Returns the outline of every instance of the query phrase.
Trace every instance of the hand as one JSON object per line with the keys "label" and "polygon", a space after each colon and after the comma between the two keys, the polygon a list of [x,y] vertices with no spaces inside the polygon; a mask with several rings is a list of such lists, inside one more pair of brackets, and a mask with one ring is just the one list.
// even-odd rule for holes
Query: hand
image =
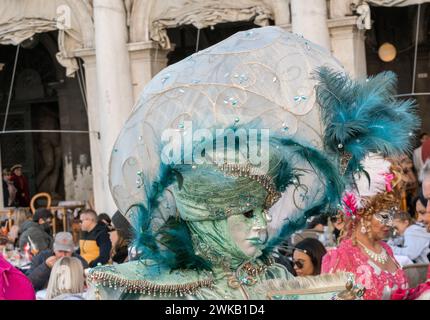
{"label": "hand", "polygon": [[45,263],[48,267],[52,269],[53,266],[57,260],[57,258],[54,254],[54,256],[52,256],[46,259]]}

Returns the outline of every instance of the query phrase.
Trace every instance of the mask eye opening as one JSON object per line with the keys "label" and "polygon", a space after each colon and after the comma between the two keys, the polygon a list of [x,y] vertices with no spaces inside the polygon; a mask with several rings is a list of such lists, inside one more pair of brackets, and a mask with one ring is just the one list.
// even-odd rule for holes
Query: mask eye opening
{"label": "mask eye opening", "polygon": [[250,210],[243,213],[243,215],[247,218],[253,218],[254,216],[254,210]]}

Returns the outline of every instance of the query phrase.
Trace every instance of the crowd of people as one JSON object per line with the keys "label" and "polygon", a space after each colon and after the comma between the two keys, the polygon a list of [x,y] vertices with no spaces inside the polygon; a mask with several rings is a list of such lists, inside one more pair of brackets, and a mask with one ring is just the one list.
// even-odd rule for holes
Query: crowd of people
{"label": "crowd of people", "polygon": [[89,209],[82,210],[79,215],[81,230],[79,244],[74,243],[72,234],[68,232],[59,232],[52,237],[52,220],[53,216],[50,210],[43,208],[38,208],[33,216],[25,210],[17,210],[13,228],[3,240],[2,246],[8,245],[20,247],[21,252],[30,251],[31,263],[28,269],[24,268],[20,270],[14,267],[0,254],[0,262],[2,266],[0,270],[5,275],[0,278],[0,285],[4,290],[0,295],[0,299],[21,299],[74,300],[85,299],[85,270],[98,265],[124,263],[129,257],[129,248],[133,234],[131,225],[123,215],[117,212],[111,218],[106,214],[97,215],[96,211]]}

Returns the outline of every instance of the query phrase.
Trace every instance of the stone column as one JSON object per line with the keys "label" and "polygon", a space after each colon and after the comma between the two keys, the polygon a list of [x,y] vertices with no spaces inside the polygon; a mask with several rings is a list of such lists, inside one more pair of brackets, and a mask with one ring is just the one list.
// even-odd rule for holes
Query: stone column
{"label": "stone column", "polygon": [[93,181],[93,194],[95,209],[99,212],[105,212],[104,202],[108,196],[111,199],[109,190],[108,181],[105,177],[108,168],[103,160],[111,153],[105,151],[102,144],[100,132],[101,128],[100,123],[100,113],[98,109],[97,84],[97,73],[95,52],[92,48],[74,51],[75,56],[82,58],[84,62],[85,78],[85,83],[87,95],[88,112],[88,123],[90,144],[91,162]]}
{"label": "stone column", "polygon": [[[97,134],[103,130],[101,123],[102,118],[107,121],[99,112],[97,85],[98,87],[97,74],[96,57],[94,49],[83,49],[74,51],[75,56],[83,59],[84,63],[88,109],[88,120],[91,154],[91,161],[93,181],[93,191],[96,209],[99,212],[105,212],[109,213],[102,204],[110,194],[108,183],[108,179],[104,178],[109,168],[104,161],[105,158],[110,158],[110,150],[106,151],[102,143],[101,136]],[[155,42],[140,42],[127,44],[128,53],[130,58],[132,83],[133,87],[133,101],[136,102],[145,85],[152,79],[152,77],[167,65],[167,50],[157,49]],[[110,119],[108,121],[113,121],[116,119]]]}
{"label": "stone column", "polygon": [[272,0],[272,6],[274,13],[275,24],[278,26],[285,28],[289,26],[291,23],[290,13],[289,0]]}
{"label": "stone column", "polygon": [[357,17],[355,16],[329,20],[329,24],[331,39],[332,54],[341,62],[347,72],[353,77],[365,77],[367,73],[366,59],[364,30],[359,30],[356,25]]}
{"label": "stone column", "polygon": [[147,41],[145,42],[141,42],[129,43],[127,46],[129,51],[131,66],[131,73],[133,88],[134,103],[136,103],[140,94],[143,90],[144,86],[160,71],[167,66],[167,53],[171,50],[165,50],[158,47],[158,44],[152,41]]}
{"label": "stone column", "polygon": [[331,19],[338,18],[342,18],[346,16],[350,16],[353,14],[351,8],[352,2],[354,1],[350,0],[330,0],[330,17]]}
{"label": "stone column", "polygon": [[95,205],[97,210],[112,214],[116,211],[116,207],[111,196],[108,181],[109,160],[113,145],[133,106],[133,95],[129,56],[127,48],[128,35],[127,37],[126,15],[123,0],[93,0],[94,16],[97,84],[97,106],[95,114],[99,122],[101,146],[100,158],[101,166],[98,170],[102,175],[98,177],[99,173],[94,171],[94,180],[102,178],[103,194],[98,195],[95,189]]}
{"label": "stone column", "polygon": [[330,40],[327,22],[327,5],[326,0],[291,0],[292,32],[302,35],[305,38],[329,50],[330,50]]}

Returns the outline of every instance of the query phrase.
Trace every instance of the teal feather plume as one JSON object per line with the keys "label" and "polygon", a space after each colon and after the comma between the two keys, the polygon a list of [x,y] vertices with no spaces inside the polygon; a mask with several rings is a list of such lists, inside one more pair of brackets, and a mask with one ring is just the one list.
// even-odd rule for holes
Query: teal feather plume
{"label": "teal feather plume", "polygon": [[149,259],[161,261],[165,259],[165,253],[160,248],[158,238],[158,234],[152,230],[151,222],[153,217],[153,211],[159,207],[159,200],[165,189],[177,179],[177,173],[173,171],[169,165],[162,164],[159,171],[159,179],[155,180],[152,184],[144,184],[144,189],[146,193],[146,204],[138,203],[130,207],[128,211],[132,210],[136,210],[136,214],[132,214],[134,230],[134,236],[133,245],[139,254],[139,259]]}
{"label": "teal feather plume", "polygon": [[160,241],[161,244],[168,249],[168,255],[165,263],[171,268],[171,270],[179,269],[203,270],[211,270],[211,263],[201,257],[196,255],[194,249],[190,231],[185,221],[180,218],[170,217],[163,226],[159,229]]}
{"label": "teal feather plume", "polygon": [[[344,189],[344,182],[337,168],[333,165],[332,160],[325,155],[320,151],[311,146],[307,146],[294,140],[282,137],[274,137],[273,142],[281,148],[281,153],[283,148],[289,148],[287,153],[285,149],[284,155],[291,152],[295,153],[308,162],[310,166],[314,169],[317,174],[324,178],[325,191],[323,196],[320,201],[303,212],[299,212],[296,216],[292,217],[286,219],[277,234],[270,239],[263,252],[263,255],[267,256],[289,236],[296,231],[301,229],[305,226],[306,222],[309,217],[321,214],[323,212],[327,213],[336,212],[337,207],[341,200],[341,195]],[[284,159],[283,162],[288,162],[288,159]]]}
{"label": "teal feather plume", "polygon": [[420,125],[420,121],[416,113],[416,107],[413,100],[397,100],[393,97],[396,91],[397,77],[393,72],[383,72],[367,79],[359,80],[352,80],[343,73],[333,71],[326,67],[321,67],[316,72],[316,78],[319,82],[316,87],[317,100],[322,110],[322,118],[325,125],[324,142],[326,149],[332,153],[349,152],[352,158],[347,168],[347,174],[359,169],[359,163],[370,152],[379,153],[385,156],[395,156],[411,151],[411,138]]}

